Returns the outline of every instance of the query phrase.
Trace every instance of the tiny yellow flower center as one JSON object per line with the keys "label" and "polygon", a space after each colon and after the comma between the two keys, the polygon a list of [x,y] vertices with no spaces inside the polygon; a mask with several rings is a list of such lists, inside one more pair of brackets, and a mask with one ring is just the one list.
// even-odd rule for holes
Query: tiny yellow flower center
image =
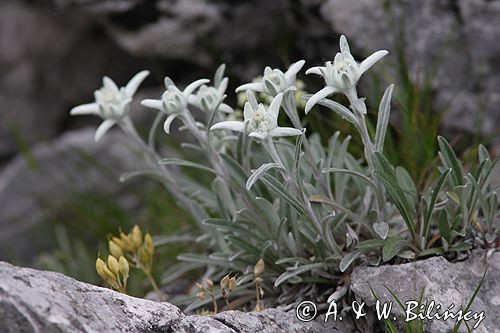
{"label": "tiny yellow flower center", "polygon": [[116,96],[116,95],[113,91],[107,90],[109,91],[105,91],[102,96],[102,101],[105,103],[110,103],[115,102]]}
{"label": "tiny yellow flower center", "polygon": [[253,113],[252,118],[256,123],[260,123],[264,118],[264,116],[262,112],[258,111]]}

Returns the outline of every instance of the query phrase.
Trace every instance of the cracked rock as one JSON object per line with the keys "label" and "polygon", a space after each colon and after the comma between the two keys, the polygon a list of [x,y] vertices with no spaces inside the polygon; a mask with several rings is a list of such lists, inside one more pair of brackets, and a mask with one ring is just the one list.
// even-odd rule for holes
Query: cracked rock
{"label": "cracked rock", "polygon": [[[442,257],[435,257],[406,264],[375,267],[360,267],[355,269],[351,277],[351,288],[355,295],[369,306],[374,307],[375,299],[370,288],[381,302],[394,302],[393,310],[395,314],[405,317],[405,313],[397,304],[387,289],[389,287],[402,303],[409,301],[417,301],[425,287],[424,300],[433,301],[441,305],[441,313],[454,303],[453,313],[466,307],[488,266],[488,272],[484,282],[471,308],[473,312],[485,311],[485,318],[474,332],[481,333],[500,333],[500,277],[500,252],[494,252],[490,257],[486,251],[477,251],[464,262],[451,263]],[[456,323],[450,318],[448,321],[440,320],[427,321],[427,332],[434,333],[449,332]],[[462,324],[459,332],[467,332],[466,325]],[[468,324],[472,327],[477,321],[472,319]]]}
{"label": "cracked rock", "polygon": [[132,297],[103,288],[80,282],[59,273],[17,267],[0,261],[0,332],[5,333],[78,333],[82,332],[99,333],[214,333],[347,333],[315,321],[302,323],[297,320],[293,312],[284,312],[273,308],[257,313],[245,313],[237,311],[224,312],[212,317],[195,315],[186,316],[175,306],[165,302],[160,303]]}

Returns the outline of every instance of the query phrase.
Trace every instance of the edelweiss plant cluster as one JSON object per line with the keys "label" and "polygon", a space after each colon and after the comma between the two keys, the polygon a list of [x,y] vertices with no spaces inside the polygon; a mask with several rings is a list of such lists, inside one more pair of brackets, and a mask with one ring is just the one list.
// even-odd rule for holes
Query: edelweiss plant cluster
{"label": "edelweiss plant cluster", "polygon": [[[309,68],[305,73],[320,75],[326,86],[312,95],[306,95],[305,110],[298,108],[296,96],[305,94],[296,84],[296,77],[305,64],[303,60],[293,63],[286,72],[266,67],[260,80],[237,87],[236,92],[247,92],[241,120],[225,102],[228,80],[224,75],[224,64],[218,68],[211,86],[208,79],[200,79],[180,90],[169,77],[165,79],[165,92],[157,99],[146,99],[140,103],[158,113],[146,141],[137,133],[128,114],[130,102],[137,88],[148,72],[140,72],[125,87],[119,88],[108,78],[104,78],[102,88],[95,92],[95,102],[73,108],[71,114],[97,114],[105,120],[96,133],[96,141],[113,125],[117,125],[141,147],[149,167],[123,174],[122,181],[137,175],[150,175],[160,180],[175,199],[197,222],[199,243],[206,245],[206,253],[183,254],[179,258],[186,266],[165,272],[164,284],[178,271],[202,266],[210,269],[212,279],[219,280],[228,274],[238,273],[238,292],[253,287],[253,268],[256,262],[265,262],[266,269],[259,278],[259,287],[268,302],[290,303],[303,297],[328,296],[339,299],[347,290],[345,275],[354,264],[377,264],[394,260],[407,260],[435,254],[451,254],[477,247],[491,247],[499,232],[498,189],[491,185],[491,175],[500,159],[492,160],[484,146],[479,146],[479,166],[466,170],[444,138],[439,137],[441,165],[432,184],[419,190],[405,169],[392,166],[383,153],[385,134],[388,127],[393,86],[389,86],[381,99],[375,132],[368,131],[366,101],[358,95],[357,84],[362,75],[386,55],[388,51],[377,51],[360,63],[353,58],[346,37],[340,37],[340,52],[323,66]],[[303,129],[301,117],[320,106],[336,113],[340,118],[353,124],[362,139],[364,160],[352,155],[348,149],[350,138],[334,132],[325,148],[313,129]],[[186,159],[159,156],[156,138],[163,122],[164,133],[169,134],[173,127],[189,133],[194,141],[183,144]],[[194,168],[211,175],[209,184],[182,172],[184,168]],[[328,98],[331,94],[344,94],[349,102],[347,107]],[[259,103],[255,93],[266,95],[270,103]],[[193,109],[200,109],[206,116],[194,118]],[[286,116],[293,127],[283,126]]]}

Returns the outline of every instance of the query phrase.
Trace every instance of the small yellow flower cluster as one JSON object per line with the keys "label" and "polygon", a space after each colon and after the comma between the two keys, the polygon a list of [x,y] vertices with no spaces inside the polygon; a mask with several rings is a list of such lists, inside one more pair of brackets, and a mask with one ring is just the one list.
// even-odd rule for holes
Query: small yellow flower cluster
{"label": "small yellow flower cluster", "polygon": [[133,266],[143,271],[147,274],[151,274],[154,252],[154,244],[151,236],[148,232],[144,236],[139,226],[135,225],[130,233],[126,234],[121,232],[119,237],[111,236],[108,242],[110,253],[115,257],[123,256],[129,259],[133,264]]}
{"label": "small yellow flower cluster", "polygon": [[119,237],[115,236],[110,236],[108,242],[109,253],[107,266],[102,259],[98,258],[96,262],[96,270],[100,277],[113,288],[125,293],[126,292],[127,280],[129,276],[129,267],[136,268],[144,272],[154,289],[160,297],[160,301],[164,299],[164,295],[159,289],[152,276],[152,272],[153,260],[155,249],[152,237],[149,233],[143,234],[139,226],[135,225],[129,233],[120,232]]}
{"label": "small yellow flower cluster", "polygon": [[101,278],[113,288],[123,293],[126,293],[127,282],[129,275],[129,265],[127,260],[121,255],[118,260],[112,255],[108,255],[107,265],[101,258],[97,258],[96,264],[96,268],[97,272]]}

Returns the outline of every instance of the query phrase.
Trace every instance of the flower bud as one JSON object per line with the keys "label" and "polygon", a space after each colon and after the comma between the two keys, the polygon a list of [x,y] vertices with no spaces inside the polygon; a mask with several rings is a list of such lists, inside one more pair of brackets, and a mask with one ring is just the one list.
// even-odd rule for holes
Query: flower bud
{"label": "flower bud", "polygon": [[110,271],[116,275],[120,274],[119,273],[119,265],[118,260],[114,257],[110,255],[108,257],[108,266]]}
{"label": "flower bud", "polygon": [[150,257],[153,257],[154,253],[154,245],[153,240],[150,234],[148,233],[147,233],[144,238],[144,241],[146,249],[147,252]]}
{"label": "flower bud", "polygon": [[126,251],[132,252],[134,251],[134,247],[131,239],[131,235],[130,234],[126,234],[122,232],[120,233],[120,237],[122,244],[121,248],[125,250]]}
{"label": "flower bud", "polygon": [[230,292],[234,290],[237,286],[236,278],[234,277],[233,277],[229,279],[228,288]]}
{"label": "flower bud", "polygon": [[264,272],[265,266],[263,259],[261,257],[257,263],[254,268],[254,275],[257,277],[261,275]]}
{"label": "flower bud", "polygon": [[133,245],[137,248],[141,246],[142,244],[142,233],[139,226],[137,225],[135,225],[132,230],[132,237]]}
{"label": "flower bud", "polygon": [[107,267],[105,263],[101,258],[97,258],[96,263],[96,270],[98,274],[101,278],[106,279],[107,277],[105,271],[106,268],[107,270]]}
{"label": "flower bud", "polygon": [[203,291],[199,291],[196,295],[198,299],[203,300],[205,299],[206,293]]}
{"label": "flower bud", "polygon": [[114,242],[115,241],[110,240],[108,241],[109,251],[113,257],[114,256],[115,258],[119,258],[124,255],[119,245]]}
{"label": "flower bud", "polygon": [[111,239],[112,243],[113,242],[121,248],[121,249],[125,247],[124,245],[124,241],[121,238],[114,236]]}
{"label": "flower bud", "polygon": [[110,270],[102,259],[98,258],[96,261],[96,270],[99,276],[107,283],[112,287],[116,289],[118,289],[119,288],[116,277]]}
{"label": "flower bud", "polygon": [[230,279],[229,275],[227,275],[223,277],[220,283],[221,290],[222,289],[228,289],[229,285],[229,279]]}
{"label": "flower bud", "polygon": [[150,258],[146,251],[143,247],[140,247],[139,250],[139,258],[142,266],[147,270],[151,269],[150,268]]}
{"label": "flower bud", "polygon": [[129,265],[127,260],[125,257],[121,256],[119,259],[119,270],[125,281],[128,279],[129,275]]}
{"label": "flower bud", "polygon": [[212,280],[211,279],[207,279],[206,282],[209,289],[212,289],[214,286],[214,284]]}

